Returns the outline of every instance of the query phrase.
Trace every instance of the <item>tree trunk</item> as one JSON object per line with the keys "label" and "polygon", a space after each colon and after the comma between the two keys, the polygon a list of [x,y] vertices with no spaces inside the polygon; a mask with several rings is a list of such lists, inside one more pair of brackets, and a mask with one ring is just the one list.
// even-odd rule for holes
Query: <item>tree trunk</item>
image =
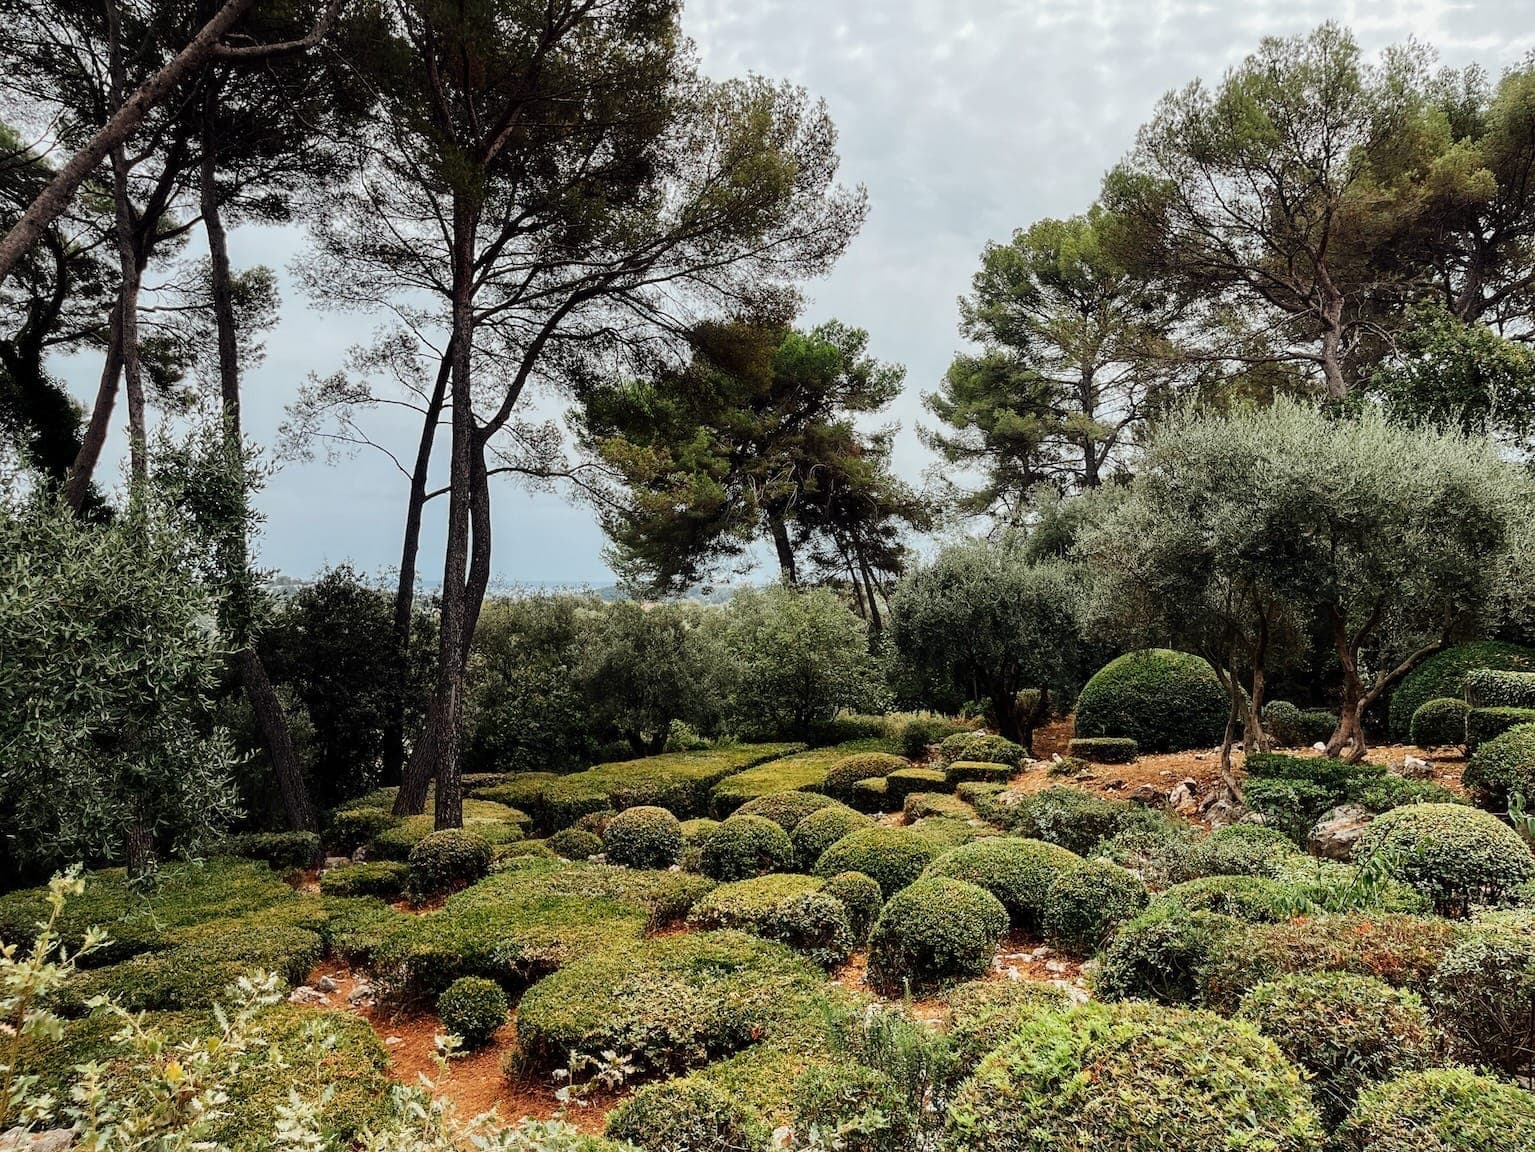
{"label": "tree trunk", "polygon": [[236,654],[235,659],[262,743],[276,775],[287,824],[294,831],[318,831],[318,824],[294,750],[282,707],[260,660],[251,648],[247,647]]}
{"label": "tree trunk", "polygon": [[1025,731],[1020,721],[1020,710],[1018,706],[1017,693],[999,690],[990,694],[990,700],[997,724],[998,734],[1004,738],[1028,748],[1031,734]]}
{"label": "tree trunk", "polygon": [[1264,705],[1266,681],[1266,656],[1269,644],[1270,627],[1266,612],[1259,623],[1258,634],[1252,655],[1252,668],[1251,689],[1245,710],[1245,719],[1243,741],[1246,755],[1270,751],[1270,741],[1262,723],[1262,710]]}
{"label": "tree trunk", "polygon": [[120,145],[112,151],[113,186],[116,211],[116,234],[121,278],[118,307],[119,331],[119,349],[128,404],[130,470],[134,484],[142,483],[148,479],[146,414],[138,331],[138,307],[141,273],[128,187],[128,169],[125,151]]}
{"label": "tree trunk", "polygon": [[93,475],[108,435],[122,368],[121,302],[119,298],[111,313],[105,358],[96,396],[82,441],[65,486],[64,497],[67,506],[77,514],[82,511],[93,489]]}
{"label": "tree trunk", "polygon": [[143,801],[136,796],[132,801],[128,827],[125,832],[124,851],[127,876],[134,881],[143,880],[153,873],[155,865],[154,835],[143,811]]}
{"label": "tree trunk", "polygon": [[781,575],[786,584],[792,587],[798,584],[796,560],[785,522],[781,513],[775,511],[768,515],[769,527],[780,567]]}
{"label": "tree trunk", "polygon": [[1349,749],[1348,761],[1356,764],[1364,758],[1367,748],[1361,717],[1365,694],[1358,670],[1357,651],[1348,634],[1346,619],[1335,610],[1331,613],[1334,644],[1343,672],[1342,695],[1339,723],[1326,745],[1325,755],[1335,759],[1346,745]]}
{"label": "tree trunk", "polygon": [[877,594],[873,578],[866,560],[860,548],[858,552],[859,565],[866,587],[872,627],[876,633],[882,631],[883,624],[877,601]]}

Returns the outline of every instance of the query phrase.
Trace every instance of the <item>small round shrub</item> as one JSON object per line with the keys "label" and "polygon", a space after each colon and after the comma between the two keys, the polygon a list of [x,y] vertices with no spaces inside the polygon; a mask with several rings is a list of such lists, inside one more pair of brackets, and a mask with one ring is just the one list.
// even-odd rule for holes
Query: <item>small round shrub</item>
{"label": "small round shrub", "polygon": [[461,1039],[465,1047],[471,1049],[482,1047],[506,1021],[509,1007],[507,997],[501,986],[491,980],[469,976],[456,979],[438,998],[437,1011],[444,1028]]}
{"label": "small round shrub", "polygon": [[705,875],[721,881],[741,880],[767,873],[788,871],[793,867],[794,850],[788,835],[780,825],[762,816],[734,815],[725,821],[702,845],[700,868]]}
{"label": "small round shrub", "polygon": [[737,808],[734,815],[754,815],[769,819],[780,825],[786,832],[792,832],[796,825],[807,815],[838,803],[833,799],[822,794],[800,791],[789,791],[758,797]]}
{"label": "small round shrub", "polygon": [[1128,870],[1105,860],[1089,860],[1059,875],[1047,891],[1044,924],[1046,936],[1054,946],[1071,955],[1088,956],[1097,951],[1115,928],[1139,914],[1147,906],[1149,894],[1143,881]]}
{"label": "small round shrub", "polygon": [[1394,741],[1409,738],[1412,715],[1428,700],[1440,698],[1465,699],[1465,675],[1473,670],[1490,669],[1505,671],[1535,671],[1535,651],[1512,644],[1493,641],[1479,641],[1446,649],[1427,659],[1397,685],[1392,694],[1389,711],[1389,731]]}
{"label": "small round shrub", "polygon": [[1017,811],[1015,829],[1033,838],[1059,845],[1079,854],[1086,853],[1103,840],[1112,836],[1132,810],[1129,803],[1068,786],[1053,786],[1032,796]]}
{"label": "small round shrub", "polygon": [[909,829],[876,824],[853,832],[835,842],[819,857],[814,870],[816,875],[829,878],[848,871],[861,872],[877,882],[886,900],[918,878],[941,850],[927,838]]}
{"label": "small round shrub", "polygon": [[1509,1076],[1528,1075],[1535,1063],[1535,913],[1522,910],[1486,913],[1476,918],[1447,952],[1431,979],[1429,995],[1436,1021],[1449,1035],[1456,1053],[1468,1063],[1501,1070]]}
{"label": "small round shrub", "polygon": [[1398,1074],[1430,1066],[1436,1056],[1435,1036],[1422,1001],[1412,992],[1395,989],[1374,977],[1338,972],[1295,973],[1255,987],[1243,998],[1237,1018],[1249,1021],[1276,1043],[1287,1058],[1309,1073],[1313,1098],[1329,1130],[1344,1119],[1362,1089]]}
{"label": "small round shrub", "polygon": [[804,871],[812,870],[824,851],[850,833],[874,825],[873,819],[842,804],[836,804],[811,813],[798,822],[790,834],[797,866]]}
{"label": "small round shrub", "polygon": [[409,871],[408,864],[396,861],[370,861],[328,870],[319,876],[321,895],[336,897],[352,897],[373,896],[388,900],[398,899],[405,891]]}
{"label": "small round shrub", "polygon": [[1212,747],[1221,741],[1230,705],[1229,698],[1207,662],[1198,657],[1165,649],[1149,649],[1129,653],[1109,663],[1089,680],[1077,698],[1074,729],[1076,737],[1127,737],[1135,740],[1141,752],[1163,752]]}
{"label": "small round shrub", "polygon": [[1518,795],[1535,806],[1535,724],[1518,724],[1478,746],[1463,773],[1462,782],[1479,805],[1496,810],[1507,810],[1511,796]]}
{"label": "small round shrub", "polygon": [[1352,1113],[1333,1135],[1333,1148],[1338,1152],[1522,1152],[1535,1147],[1535,1095],[1509,1084],[1478,1075],[1469,1069],[1454,1067],[1411,1072],[1363,1091]]}
{"label": "small round shrub", "polygon": [[702,817],[682,821],[680,826],[685,846],[700,846],[719,826],[720,822],[711,818]]}
{"label": "small round shrub", "polygon": [[1235,875],[1215,875],[1185,882],[1168,888],[1159,898],[1177,903],[1190,911],[1213,912],[1250,923],[1273,923],[1285,918],[1287,888],[1283,883],[1265,876]]}
{"label": "small round shrub", "polygon": [[1200,1011],[1178,1011],[1145,1004],[1088,1004],[1064,1013],[1037,1013],[1022,1020],[1011,1037],[983,1061],[946,1110],[946,1151],[975,1152],[984,1149],[1069,1149],[1091,1152],[1226,1152],[1240,1148],[1272,1152],[1315,1152],[1322,1146],[1322,1130],[1298,1071],[1253,1026]]}
{"label": "small round shrub", "polygon": [[1128,737],[1084,737],[1070,740],[1068,748],[1070,755],[1092,763],[1107,764],[1126,764],[1134,761],[1138,753],[1136,742]]}
{"label": "small round shrub", "polygon": [[1108,1001],[1144,999],[1171,1005],[1197,1004],[1204,998],[1204,971],[1215,950],[1224,940],[1242,931],[1240,922],[1211,912],[1191,912],[1176,902],[1154,901],[1144,913],[1118,928],[1102,953],[1092,988],[1099,997]]}
{"label": "small round shrub", "polygon": [[861,780],[884,777],[895,771],[912,766],[902,757],[886,753],[870,752],[854,754],[839,760],[829,768],[822,785],[823,790],[826,795],[845,803],[853,800],[853,786]]}
{"label": "small round shrub", "polygon": [[870,935],[868,975],[871,986],[886,994],[930,989],[951,982],[979,976],[990,969],[996,945],[1008,928],[1008,915],[1001,903],[985,889],[957,880],[935,877],[920,879],[889,897]]}
{"label": "small round shrub", "polygon": [[815,878],[791,873],[777,873],[718,885],[695,902],[687,913],[687,923],[692,928],[706,930],[734,929],[767,936],[766,927],[776,907],[788,897],[821,889],[822,882]]}
{"label": "small round shrub", "polygon": [[1466,806],[1450,804],[1419,804],[1400,807],[1373,819],[1355,846],[1355,857],[1361,864],[1379,856],[1395,876],[1427,895],[1441,915],[1462,915],[1474,904],[1495,904],[1507,891],[1535,876],[1535,860],[1519,835],[1491,814]]}
{"label": "small round shrub", "polygon": [[987,837],[949,850],[932,862],[925,872],[927,876],[957,879],[983,887],[1002,902],[1015,928],[1032,929],[1040,927],[1048,904],[1048,893],[1058,877],[1082,864],[1082,859],[1067,849],[1041,841],[1014,837]]}
{"label": "small round shrub", "polygon": [[546,842],[551,850],[557,855],[565,859],[579,861],[603,852],[603,841],[595,834],[573,828],[553,832]]}
{"label": "small round shrub", "polygon": [[865,940],[883,905],[883,897],[878,883],[864,873],[850,871],[837,874],[826,880],[821,888],[821,892],[837,900],[842,904],[855,940],[860,942]]}
{"label": "small round shrub", "polygon": [[706,1149],[722,1152],[755,1152],[767,1146],[770,1134],[764,1121],[725,1089],[694,1076],[644,1086],[608,1114],[604,1133],[611,1139],[634,1145],[645,1152],[696,1152]]}
{"label": "small round shrub", "polygon": [[603,847],[609,863],[640,869],[655,869],[666,868],[677,862],[683,846],[683,839],[680,821],[667,809],[654,806],[639,806],[625,809],[608,822],[603,838]]}
{"label": "small round shrub", "polygon": [[1277,748],[1295,747],[1306,743],[1301,718],[1301,710],[1292,702],[1281,700],[1274,700],[1266,703],[1262,710],[1262,720],[1265,731]]}
{"label": "small round shrub", "polygon": [[1301,854],[1293,841],[1279,831],[1259,825],[1245,822],[1218,828],[1195,846],[1189,859],[1193,869],[1199,875],[1249,875],[1276,876],[1288,863]]}
{"label": "small round shrub", "polygon": [[939,760],[945,765],[958,761],[987,762],[1005,765],[1016,770],[1028,757],[1027,750],[1020,745],[999,735],[969,732],[956,734],[943,741],[939,748]]}
{"label": "small round shrub", "polygon": [[492,861],[493,849],[489,842],[477,834],[460,829],[447,829],[430,833],[411,849],[408,860],[407,891],[412,901],[419,903],[434,899],[474,883],[487,875]]}
{"label": "small round shrub", "polygon": [[1449,698],[1436,698],[1425,702],[1413,713],[1410,723],[1410,739],[1413,744],[1423,748],[1458,746],[1465,744],[1467,706],[1463,699]]}
{"label": "small round shrub", "polygon": [[837,898],[822,891],[811,891],[792,895],[779,902],[770,912],[762,934],[787,946],[825,968],[833,968],[847,960],[855,946],[856,940],[845,905]]}

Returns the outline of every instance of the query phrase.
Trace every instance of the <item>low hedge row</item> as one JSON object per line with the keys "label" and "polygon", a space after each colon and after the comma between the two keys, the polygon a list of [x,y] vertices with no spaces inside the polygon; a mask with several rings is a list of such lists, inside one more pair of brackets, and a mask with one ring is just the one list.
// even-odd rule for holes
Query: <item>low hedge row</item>
{"label": "low hedge row", "polygon": [[853,756],[869,754],[889,755],[896,752],[899,745],[891,740],[875,738],[855,740],[787,755],[727,777],[714,786],[710,793],[710,812],[716,819],[723,819],[754,800],[774,794],[796,792],[823,793],[845,799],[841,792],[827,787],[827,776],[836,765]]}
{"label": "low hedge row", "polygon": [[1394,740],[1401,741],[1409,738],[1411,717],[1424,702],[1437,698],[1466,698],[1466,674],[1482,669],[1517,671],[1535,671],[1535,650],[1499,641],[1478,641],[1446,649],[1427,659],[1403,679],[1393,691],[1389,711],[1389,732]]}
{"label": "low hedge row", "polygon": [[1468,754],[1474,754],[1482,744],[1492,740],[1515,727],[1535,722],[1535,709],[1504,707],[1490,708],[1472,708],[1466,713],[1465,746]]}
{"label": "low hedge row", "polygon": [[1082,737],[1071,740],[1068,747],[1071,756],[1091,762],[1106,764],[1126,764],[1135,760],[1138,754],[1138,747],[1135,740],[1127,737]]}

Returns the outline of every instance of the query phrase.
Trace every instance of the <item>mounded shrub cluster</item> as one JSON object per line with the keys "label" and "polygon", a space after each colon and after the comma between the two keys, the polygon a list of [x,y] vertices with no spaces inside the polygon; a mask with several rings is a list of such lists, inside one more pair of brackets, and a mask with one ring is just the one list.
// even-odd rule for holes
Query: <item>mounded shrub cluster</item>
{"label": "mounded shrub cluster", "polygon": [[316,833],[299,831],[279,832],[246,832],[226,837],[218,846],[218,853],[255,860],[262,860],[277,870],[306,869],[314,865],[321,853],[321,839]]}
{"label": "mounded shrub cluster", "polygon": [[492,845],[481,836],[465,829],[446,829],[431,833],[411,849],[408,862],[407,891],[412,901],[420,903],[445,895],[476,882],[488,873],[493,853]]}
{"label": "mounded shrub cluster", "polygon": [[459,1037],[468,1049],[483,1047],[507,1020],[508,1002],[505,992],[493,981],[478,977],[462,977],[451,984],[438,998],[437,1011],[444,1028],[451,1034]]}
{"label": "mounded shrub cluster", "polygon": [[893,996],[909,988],[914,992],[981,975],[990,969],[995,947],[1008,928],[1008,912],[992,894],[973,884],[938,876],[921,878],[889,897],[870,935],[868,977],[873,988]]}
{"label": "mounded shrub cluster", "polygon": [[823,853],[835,843],[851,833],[873,825],[874,821],[869,817],[841,804],[837,804],[811,813],[798,822],[790,835],[796,861],[800,871],[811,871]]}
{"label": "mounded shrub cluster", "polygon": [[1015,767],[1005,764],[983,761],[957,760],[948,764],[944,771],[945,781],[951,786],[974,782],[1006,785],[1016,773]]}
{"label": "mounded shrub cluster", "polygon": [[1027,750],[1017,743],[995,734],[970,732],[953,734],[939,745],[939,761],[945,765],[958,761],[985,762],[1000,764],[1017,770],[1029,756]]}
{"label": "mounded shrub cluster", "polygon": [[780,825],[786,833],[791,833],[796,825],[807,815],[838,803],[830,797],[813,792],[789,791],[762,796],[748,802],[735,810],[735,815],[748,815],[764,817]]}
{"label": "mounded shrub cluster", "polygon": [[1042,927],[1051,888],[1059,877],[1081,865],[1082,859],[1067,849],[1042,841],[1013,837],[989,837],[954,848],[940,856],[927,867],[926,876],[961,880],[984,888],[1001,902],[1014,926],[1021,929],[1037,929]]}
{"label": "mounded shrub cluster", "polygon": [[585,860],[604,851],[603,840],[596,834],[576,828],[569,828],[553,833],[546,842],[551,851],[560,857],[571,860]]}
{"label": "mounded shrub cluster", "polygon": [[735,815],[725,821],[711,833],[701,848],[700,869],[707,876],[720,881],[743,880],[766,873],[787,871],[794,866],[794,849],[789,836],[779,824],[765,817],[750,815]]}
{"label": "mounded shrub cluster", "polygon": [[1078,697],[1075,712],[1075,733],[1078,738],[1119,737],[1134,739],[1141,752],[1176,751],[1215,746],[1223,735],[1230,700],[1206,661],[1195,656],[1166,649],[1149,649],[1129,653],[1112,661],[1088,680]]}
{"label": "mounded shrub cluster", "polygon": [[1455,1053],[1468,1064],[1496,1069],[1508,1076],[1530,1075],[1535,1069],[1535,912],[1520,910],[1483,913],[1463,930],[1438,965],[1429,987],[1429,1000],[1437,1021],[1450,1036]]}
{"label": "mounded shrub cluster", "polygon": [[1473,708],[1497,707],[1535,708],[1535,672],[1508,671],[1481,667],[1466,673],[1464,701]]}
{"label": "mounded shrub cluster", "polygon": [[835,763],[827,772],[822,786],[825,794],[846,803],[852,801],[854,785],[863,780],[887,777],[891,772],[910,767],[910,762],[901,757],[889,753],[871,752],[851,755]]}
{"label": "mounded shrub cluster", "polygon": [[607,823],[603,836],[603,848],[609,862],[621,866],[644,869],[666,868],[676,862],[682,850],[683,840],[680,821],[670,810],[656,806],[638,806],[625,809]]}
{"label": "mounded shrub cluster", "polygon": [[855,940],[862,941],[866,939],[883,905],[883,897],[878,883],[863,873],[851,871],[837,874],[825,880],[821,888],[823,893],[837,900],[842,904]]}
{"label": "mounded shrub cluster", "polygon": [[950,1096],[989,1053],[1010,1037],[1024,1019],[1040,1011],[1064,1011],[1071,1006],[1070,997],[1058,986],[1030,980],[978,980],[953,987],[944,997],[947,1007],[946,1036],[949,1048],[949,1067],[945,1070],[943,1089]]}
{"label": "mounded shrub cluster", "polygon": [[1508,707],[1490,707],[1486,708],[1472,708],[1467,711],[1465,725],[1465,747],[1468,753],[1475,753],[1481,745],[1494,739],[1515,727],[1535,723],[1535,709]]}
{"label": "mounded shrub cluster", "polygon": [[763,1120],[727,1091],[698,1077],[685,1077],[643,1087],[617,1106],[607,1117],[605,1135],[648,1152],[675,1152],[694,1149],[717,1149],[723,1152],[748,1151],[767,1147],[769,1132]]}
{"label": "mounded shrub cluster", "polygon": [[1412,715],[1428,700],[1439,698],[1466,699],[1466,674],[1481,669],[1512,671],[1535,671],[1535,650],[1500,641],[1477,641],[1444,650],[1427,659],[1403,679],[1393,692],[1389,710],[1389,730],[1393,739],[1400,741],[1409,738]]}
{"label": "mounded shrub cluster", "polygon": [[1149,896],[1146,886],[1140,878],[1120,866],[1104,860],[1088,860],[1058,875],[1047,892],[1044,920],[1045,935],[1055,947],[1069,954],[1081,956],[1093,955],[1119,925],[1138,915],[1147,905]]}
{"label": "mounded shrub cluster", "polygon": [[1326,741],[1336,727],[1338,716],[1334,713],[1318,709],[1302,709],[1289,701],[1273,700],[1263,706],[1263,721],[1266,734],[1281,748],[1309,747],[1320,741]]}
{"label": "mounded shrub cluster", "polygon": [[886,803],[894,810],[904,806],[905,800],[911,795],[924,792],[941,792],[949,789],[945,773],[939,770],[913,767],[897,770],[884,778]]}
{"label": "mounded shrub cluster", "polygon": [[373,896],[388,900],[398,899],[404,894],[409,872],[408,865],[397,861],[370,861],[327,870],[319,876],[319,884],[322,895],[336,897],[356,897]]}
{"label": "mounded shrub cluster", "polygon": [[1495,904],[1514,887],[1535,877],[1535,859],[1520,836],[1496,817],[1477,809],[1455,804],[1416,804],[1395,809],[1374,819],[1354,848],[1356,860],[1363,862],[1379,856],[1396,877],[1423,892],[1442,915],[1462,915],[1476,904]]}
{"label": "mounded shrub cluster", "polygon": [[1059,845],[1079,854],[1087,853],[1100,842],[1114,835],[1133,810],[1127,801],[1114,799],[1081,789],[1057,785],[1038,792],[1017,808],[1010,823],[1014,830],[1024,835]]}
{"label": "mounded shrub cluster", "polygon": [[1410,739],[1413,744],[1425,748],[1459,746],[1465,744],[1468,707],[1464,700],[1452,698],[1436,698],[1425,702],[1414,713],[1410,722]]}
{"label": "mounded shrub cluster", "polygon": [[845,872],[860,872],[875,880],[886,900],[918,878],[941,850],[927,838],[908,828],[874,825],[853,832],[834,843],[819,857],[814,870],[816,875],[829,878]]}
{"label": "mounded shrub cluster", "polygon": [[1353,1112],[1334,1134],[1334,1145],[1338,1152],[1487,1152],[1535,1147],[1535,1094],[1466,1069],[1451,1067],[1409,1073],[1363,1091]]}
{"label": "mounded shrub cluster", "polygon": [[1499,735],[1480,744],[1472,755],[1462,775],[1462,783],[1480,805],[1496,810],[1507,810],[1511,796],[1516,795],[1535,803],[1535,722],[1513,726]]}

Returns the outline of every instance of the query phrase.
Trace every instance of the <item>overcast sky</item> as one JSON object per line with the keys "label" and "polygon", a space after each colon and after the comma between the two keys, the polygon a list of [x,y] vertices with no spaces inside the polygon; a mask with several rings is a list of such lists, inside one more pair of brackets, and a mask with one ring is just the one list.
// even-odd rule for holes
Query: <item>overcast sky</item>
{"label": "overcast sky", "polygon": [[[872,208],[866,227],[831,276],[807,286],[810,322],[833,316],[869,330],[874,355],[907,366],[907,387],[891,414],[899,423],[897,470],[916,481],[928,462],[913,429],[922,418],[921,393],[933,390],[958,346],[956,299],[965,292],[984,245],[1042,217],[1072,215],[1091,203],[1104,170],[1123,154],[1161,93],[1197,77],[1215,80],[1267,35],[1293,35],[1334,17],[1350,25],[1368,53],[1412,35],[1437,47],[1445,64],[1479,62],[1494,73],[1535,47],[1535,0],[1418,0],[1324,3],[1313,0],[977,0],[687,0],[684,27],[697,43],[707,72],[720,79],[752,72],[796,82],[826,100],[840,131],[844,181],[867,186]],[[260,502],[268,520],[260,554],[264,565],[298,577],[346,560],[372,574],[397,564],[405,481],[383,457],[360,456],[345,466],[289,465],[273,477]],[[552,495],[531,495],[503,486],[495,497],[495,569],[498,583],[607,583],[600,533],[588,511]],[[247,377],[245,406],[247,434],[271,445],[284,407],[307,372],[338,370],[348,345],[366,336],[378,320],[315,311],[284,274],[284,307],[264,363]],[[303,243],[297,232],[246,229],[231,237],[234,262],[284,268]],[[430,582],[441,563],[441,536],[434,530],[425,540],[421,569]],[[70,364],[67,374],[87,398],[98,365]],[[411,432],[402,424],[398,444],[408,451]]]}

